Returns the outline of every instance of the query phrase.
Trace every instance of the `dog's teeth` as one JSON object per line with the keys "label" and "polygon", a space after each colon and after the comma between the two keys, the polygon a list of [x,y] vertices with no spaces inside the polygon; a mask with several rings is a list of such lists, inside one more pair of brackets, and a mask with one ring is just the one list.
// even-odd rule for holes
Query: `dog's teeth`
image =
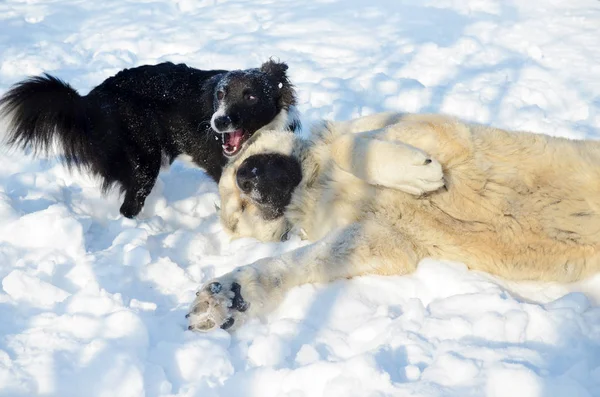
{"label": "dog's teeth", "polygon": [[237,146],[234,146],[233,151],[233,152],[237,151]]}

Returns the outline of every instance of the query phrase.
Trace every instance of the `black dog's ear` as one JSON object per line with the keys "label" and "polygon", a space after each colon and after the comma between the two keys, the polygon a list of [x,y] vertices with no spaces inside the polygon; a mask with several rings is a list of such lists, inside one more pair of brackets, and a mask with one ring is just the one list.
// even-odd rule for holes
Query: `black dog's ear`
{"label": "black dog's ear", "polygon": [[283,83],[287,78],[286,72],[288,69],[288,64],[281,62],[277,62],[270,60],[264,63],[263,63],[260,69],[264,72],[271,75],[277,80]]}
{"label": "black dog's ear", "polygon": [[293,86],[289,80],[286,73],[288,66],[285,62],[277,62],[271,59],[270,60],[262,64],[260,70],[270,76],[274,80],[277,85],[278,90],[278,104],[280,108],[289,109],[291,106],[296,105],[296,94]]}

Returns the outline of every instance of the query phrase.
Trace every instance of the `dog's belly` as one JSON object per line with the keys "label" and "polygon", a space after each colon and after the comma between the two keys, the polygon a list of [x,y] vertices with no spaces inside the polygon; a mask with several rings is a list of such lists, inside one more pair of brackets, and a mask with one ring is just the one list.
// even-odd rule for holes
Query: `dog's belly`
{"label": "dog's belly", "polygon": [[[425,199],[410,200],[396,194],[393,207],[400,208],[396,230],[411,240],[423,257],[431,257],[462,262],[472,269],[487,272],[510,279],[573,281],[589,275],[600,270],[600,222],[595,223],[589,220],[599,215],[588,208],[588,212],[582,211],[579,200],[574,203],[564,200],[543,199],[544,194],[512,195],[508,192],[492,201],[481,195],[470,196],[466,191],[455,192],[451,190]],[[587,215],[572,216],[572,208],[577,208]],[[394,216],[387,210],[381,219],[389,219]]]}

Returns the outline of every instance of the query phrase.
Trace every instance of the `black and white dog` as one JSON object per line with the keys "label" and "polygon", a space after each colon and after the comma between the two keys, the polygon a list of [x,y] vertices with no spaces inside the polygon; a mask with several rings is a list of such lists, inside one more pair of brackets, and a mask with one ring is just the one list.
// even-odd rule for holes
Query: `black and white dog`
{"label": "black and white dog", "polygon": [[120,211],[125,217],[134,217],[140,212],[148,195],[153,188],[161,167],[165,162],[172,163],[176,157],[183,154],[190,156],[193,162],[204,169],[217,182],[228,159],[236,156],[250,136],[263,127],[296,131],[301,127],[295,111],[296,98],[294,89],[286,74],[287,65],[270,60],[257,69],[228,71],[224,70],[198,70],[182,64],[164,63],[126,69],[107,79],[84,96],[79,95],[70,85],[48,74],[30,78],[14,85],[0,100],[0,115],[8,119],[8,145],[47,152],[56,141],[63,152],[64,163],[70,168],[74,166],[88,171],[101,178],[103,193],[117,184],[126,195]]}

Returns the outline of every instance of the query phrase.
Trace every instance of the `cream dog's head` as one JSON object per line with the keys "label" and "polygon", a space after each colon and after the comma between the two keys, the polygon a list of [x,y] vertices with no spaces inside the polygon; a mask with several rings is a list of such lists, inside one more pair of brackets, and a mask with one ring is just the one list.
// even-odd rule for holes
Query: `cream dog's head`
{"label": "cream dog's head", "polygon": [[233,238],[252,237],[262,241],[278,241],[286,239],[290,226],[284,216],[285,208],[290,202],[294,191],[302,179],[302,167],[297,153],[301,144],[301,138],[290,132],[266,131],[254,136],[252,145],[248,145],[246,150],[225,168],[219,183],[219,191],[221,199],[220,217],[223,227]]}

